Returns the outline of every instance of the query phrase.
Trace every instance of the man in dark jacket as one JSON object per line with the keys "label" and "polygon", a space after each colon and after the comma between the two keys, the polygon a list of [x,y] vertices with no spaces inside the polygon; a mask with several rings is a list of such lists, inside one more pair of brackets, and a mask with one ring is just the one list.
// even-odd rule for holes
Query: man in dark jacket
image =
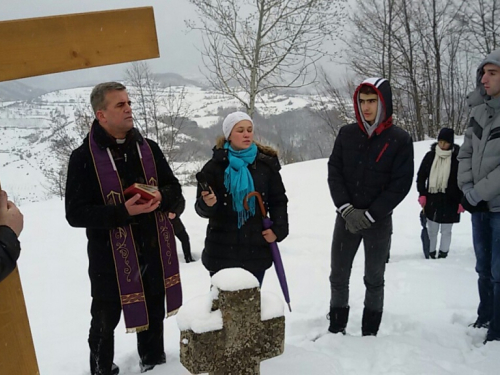
{"label": "man in dark jacket", "polygon": [[23,228],[23,216],[14,203],[8,200],[6,192],[0,189],[0,282],[4,279],[15,269],[17,260],[20,253],[20,244],[18,238]]}
{"label": "man in dark jacket", "polygon": [[354,92],[354,105],[357,122],[341,128],[328,163],[328,181],[331,194],[338,213],[333,234],[330,281],[331,285],[330,320],[329,331],[333,333],[345,333],[349,311],[349,282],[353,260],[362,239],[365,247],[365,274],[364,279],[366,290],[362,323],[362,335],[376,335],[381,321],[383,308],[385,264],[389,253],[392,233],[392,211],[406,196],[412,184],[413,172],[413,147],[411,138],[408,133],[392,124],[392,95],[389,82],[382,78],[366,79]]}
{"label": "man in dark jacket", "polygon": [[464,195],[462,202],[463,207],[471,213],[474,249],[476,257],[476,271],[478,275],[478,286],[480,301],[477,312],[478,317],[473,326],[477,328],[488,328],[486,341],[500,341],[500,48],[487,55],[478,67],[476,75],[476,90],[468,96],[468,104],[472,108],[469,125],[464,135],[464,142],[459,153],[458,184]]}
{"label": "man in dark jacket", "polygon": [[174,231],[175,235],[181,243],[182,249],[186,263],[194,262],[191,252],[190,239],[186,229],[180,217],[183,212],[185,208],[185,201],[183,200],[176,206],[178,207],[173,208],[173,212],[169,212],[168,216],[173,226]]}
{"label": "man in dark jacket", "polygon": [[[88,242],[89,272],[93,300],[91,308],[92,319],[89,336],[91,374],[96,375],[118,374],[119,369],[113,364],[114,346],[114,330],[118,323],[123,309],[127,332],[136,332],[142,373],[165,361],[163,338],[163,320],[165,316],[165,294],[167,301],[167,314],[174,314],[181,305],[181,294],[178,262],[172,228],[166,214],[183,199],[180,184],[173,174],[164,156],[156,143],[143,137],[133,126],[131,104],[125,87],[119,83],[109,82],[95,86],[91,94],[91,103],[96,117],[89,133],[81,146],[72,153],[69,163],[66,190],[66,217],[71,226],[86,228]],[[134,183],[147,184],[154,192],[154,199],[142,200],[139,193],[125,199],[123,190]]]}

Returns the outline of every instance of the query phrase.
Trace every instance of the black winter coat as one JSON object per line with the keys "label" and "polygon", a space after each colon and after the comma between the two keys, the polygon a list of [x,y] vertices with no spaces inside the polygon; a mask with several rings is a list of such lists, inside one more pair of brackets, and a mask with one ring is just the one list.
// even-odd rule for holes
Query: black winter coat
{"label": "black winter coat", "polygon": [[463,195],[458,186],[457,177],[459,164],[457,159],[460,148],[457,144],[453,145],[450,174],[446,191],[445,193],[438,193],[430,194],[428,191],[429,178],[432,165],[436,154],[435,150],[437,142],[431,146],[431,150],[424,156],[417,175],[417,188],[420,196],[426,196],[427,200],[424,209],[424,213],[428,219],[438,223],[456,223],[460,221],[460,214],[458,214],[458,207]]}
{"label": "black winter coat", "polygon": [[337,209],[349,203],[359,209],[366,209],[376,222],[391,214],[394,208],[402,201],[409,191],[413,178],[413,146],[411,138],[407,132],[393,125],[370,137],[361,128],[357,123],[341,127],[335,142],[334,148],[328,162],[328,181],[332,198]]}
{"label": "black winter coat", "polygon": [[176,215],[174,219],[170,219],[170,221],[173,227],[175,235],[176,234],[181,233],[186,231],[185,227],[183,223],[180,218],[180,215],[184,212],[185,208],[185,201],[183,198],[182,200],[177,206],[173,207],[171,212],[175,213]]}
{"label": "black winter coat", "polygon": [[6,226],[0,226],[0,282],[4,279],[14,270],[16,266],[16,262],[19,256],[20,252],[20,244],[16,235],[14,231],[10,227]]}
{"label": "black winter coat", "polygon": [[[262,235],[262,215],[257,203],[256,208],[256,214],[245,222],[242,227],[238,229],[238,221],[236,212],[232,209],[232,197],[226,190],[224,183],[224,172],[228,165],[227,150],[220,148],[214,148],[213,158],[205,164],[202,170],[206,177],[217,198],[217,202],[213,207],[208,207],[201,197],[201,190],[198,186],[197,199],[195,205],[196,212],[202,217],[209,219],[205,242],[205,247],[202,254],[202,261],[207,270],[214,272],[227,268],[240,267],[251,272],[263,271],[272,265],[272,258],[269,244]],[[272,229],[277,237],[277,242],[282,241],[288,234],[287,198],[279,170],[280,165],[275,152],[259,147],[255,162],[248,167],[253,178],[255,190],[261,194],[266,208],[273,223]]]}
{"label": "black winter coat", "polygon": [[[89,273],[93,298],[112,299],[119,298],[119,293],[110,241],[110,229],[131,224],[145,288],[149,288],[152,294],[164,293],[163,274],[158,245],[158,238],[154,213],[129,216],[124,204],[113,206],[104,203],[91,154],[87,135],[82,145],[72,153],[69,163],[66,190],[66,217],[71,227],[85,227],[88,240]],[[94,139],[101,148],[109,147],[114,159],[124,190],[134,183],[146,183],[135,142],[148,142],[152,150],[157,169],[159,189],[162,195],[162,202],[159,209],[166,212],[172,210],[183,198],[180,184],[173,174],[163,154],[156,143],[148,139],[144,139],[136,129],[129,131],[126,142],[120,145],[95,121]]]}

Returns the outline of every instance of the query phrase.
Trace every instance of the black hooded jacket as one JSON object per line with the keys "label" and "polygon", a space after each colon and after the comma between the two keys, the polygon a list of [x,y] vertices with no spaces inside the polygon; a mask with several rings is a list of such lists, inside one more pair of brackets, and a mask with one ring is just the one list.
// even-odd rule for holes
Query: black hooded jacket
{"label": "black hooded jacket", "polygon": [[431,146],[431,151],[427,152],[423,159],[417,174],[417,188],[420,196],[426,196],[426,204],[424,208],[424,213],[428,219],[438,223],[456,223],[460,221],[460,216],[458,213],[458,207],[462,198],[462,193],[458,186],[457,177],[459,164],[457,159],[460,147],[454,143],[451,158],[451,167],[447,187],[445,193],[436,193],[430,194],[428,191],[428,183],[432,165],[436,154],[435,150],[437,142]]}
{"label": "black hooded jacket", "polygon": [[[101,192],[90,150],[88,134],[82,145],[73,152],[69,161],[65,199],[66,217],[71,227],[85,227],[88,240],[89,272],[93,297],[104,299],[119,298],[119,293],[114,262],[110,242],[110,229],[131,224],[145,288],[149,288],[152,293],[158,294],[164,291],[163,273],[161,263],[155,217],[154,213],[129,216],[124,204],[116,205],[105,205]],[[146,183],[145,178],[136,143],[148,142],[153,153],[157,171],[159,189],[162,195],[162,202],[159,209],[165,212],[172,211],[183,199],[181,188],[158,145],[149,139],[144,139],[135,128],[129,131],[125,144],[119,144],[95,121],[94,139],[101,149],[109,147],[118,171],[123,189],[135,183]]]}
{"label": "black hooded jacket", "polygon": [[[228,151],[222,148],[215,147],[212,159],[206,163],[202,170],[210,186],[216,195],[218,201],[213,207],[208,207],[201,197],[201,190],[198,186],[197,199],[195,205],[196,212],[202,217],[209,219],[205,242],[205,247],[202,254],[202,261],[207,270],[214,272],[227,268],[240,267],[251,272],[260,272],[272,266],[272,257],[269,244],[262,235],[262,215],[257,203],[256,208],[256,214],[248,219],[240,229],[237,225],[238,221],[236,212],[232,209],[232,197],[227,191],[224,185],[224,173],[229,164],[227,155]],[[255,191],[261,194],[266,208],[273,223],[271,228],[277,237],[277,242],[282,241],[288,234],[287,199],[284,186],[279,172],[280,166],[276,153],[268,148],[259,147],[255,162],[248,166],[254,182]]]}
{"label": "black hooded jacket", "polygon": [[16,235],[14,231],[10,227],[2,225],[0,228],[0,282],[4,279],[14,270],[16,266],[16,262],[19,256],[20,252],[20,244]]}
{"label": "black hooded jacket", "polygon": [[[412,183],[414,170],[413,159],[413,146],[411,138],[407,132],[392,124],[392,92],[388,81],[382,78],[365,80],[354,92],[354,105],[357,122],[342,127],[335,141],[333,151],[328,162],[328,181],[331,195],[335,205],[339,209],[349,204],[358,209],[366,209],[371,217],[377,221],[391,214],[394,208],[402,201],[409,191]],[[373,88],[377,93],[384,112],[378,125],[370,137],[363,124],[358,103],[359,91],[364,84]]]}

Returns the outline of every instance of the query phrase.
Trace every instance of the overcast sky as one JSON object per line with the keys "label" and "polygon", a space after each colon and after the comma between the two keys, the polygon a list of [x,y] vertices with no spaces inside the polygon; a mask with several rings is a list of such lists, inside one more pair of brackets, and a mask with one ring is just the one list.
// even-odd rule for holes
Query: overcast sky
{"label": "overcast sky", "polygon": [[[160,51],[160,58],[147,60],[154,72],[161,73],[177,73],[187,78],[202,79],[203,75],[199,72],[202,65],[201,55],[196,46],[201,46],[201,35],[196,32],[187,32],[184,22],[185,19],[196,19],[195,7],[186,0],[85,0],[81,1],[67,0],[0,0],[0,21],[76,13],[127,8],[149,6],[154,8],[156,27]],[[90,81],[109,80],[122,78],[128,64],[119,64],[111,66],[88,69],[49,75],[26,79],[20,81],[30,85],[49,88],[53,85],[86,83]],[[334,67],[332,63],[326,64],[327,70],[340,75],[346,67]]]}
{"label": "overcast sky", "polygon": [[[160,73],[171,72],[180,74],[188,78],[198,78],[202,76],[199,71],[201,64],[201,55],[195,46],[200,44],[201,40],[200,35],[194,32],[187,33],[183,20],[188,18],[195,19],[196,15],[193,6],[186,0],[86,0],[82,1],[64,0],[0,0],[0,21],[27,18],[96,11],[148,6],[153,6],[160,52],[160,58],[147,60],[154,71]],[[72,81],[76,82],[97,79],[114,79],[122,76],[127,64],[120,64],[112,66],[95,68],[39,77],[21,81],[29,84],[44,85],[50,82],[63,82]]]}

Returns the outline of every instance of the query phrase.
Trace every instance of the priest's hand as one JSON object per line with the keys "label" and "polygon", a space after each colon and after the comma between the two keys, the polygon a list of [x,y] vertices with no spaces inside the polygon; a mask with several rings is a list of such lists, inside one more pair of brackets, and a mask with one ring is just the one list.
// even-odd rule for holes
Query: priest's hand
{"label": "priest's hand", "polygon": [[153,203],[160,202],[160,204],[162,200],[162,196],[159,190],[155,191],[154,194]]}
{"label": "priest's hand", "polygon": [[23,228],[24,220],[22,214],[14,203],[8,200],[6,191],[0,190],[0,225],[4,225],[10,227],[18,238]]}
{"label": "priest's hand", "polygon": [[149,213],[157,209],[160,205],[160,201],[152,199],[144,203],[140,203],[141,196],[140,194],[136,194],[125,202],[125,206],[130,216],[135,216],[141,214]]}

